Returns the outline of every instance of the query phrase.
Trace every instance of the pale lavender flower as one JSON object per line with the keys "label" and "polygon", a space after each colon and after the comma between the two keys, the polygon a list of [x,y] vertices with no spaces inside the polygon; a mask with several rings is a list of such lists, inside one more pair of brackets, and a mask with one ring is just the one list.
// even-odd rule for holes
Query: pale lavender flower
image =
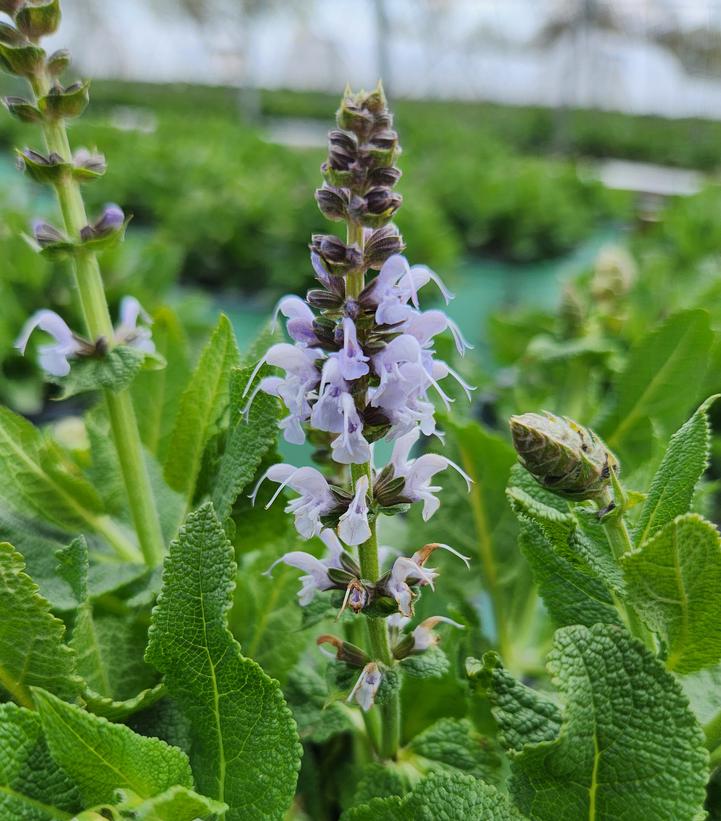
{"label": "pale lavender flower", "polygon": [[463,625],[447,617],[439,616],[434,616],[424,620],[411,633],[414,641],[413,652],[423,652],[439,643],[440,637],[432,631],[440,623],[446,623],[460,629],[465,629]]}
{"label": "pale lavender flower", "polygon": [[442,311],[438,310],[431,310],[423,312],[415,312],[404,322],[403,331],[415,337],[423,348],[428,348],[435,336],[447,330],[450,331],[459,354],[463,356],[466,350],[470,350],[473,346],[468,343],[463,336],[457,324]]}
{"label": "pale lavender flower", "polygon": [[369,357],[364,354],[358,342],[355,324],[349,317],[344,317],[342,324],[343,330],[343,347],[338,355],[340,371],[343,378],[350,381],[360,378],[369,372]]}
{"label": "pale lavender flower", "polygon": [[371,532],[368,520],[368,506],[366,497],[369,487],[369,478],[364,474],[356,482],[354,496],[347,510],[339,519],[338,534],[344,543],[354,546],[364,543],[370,538]]}
{"label": "pale lavender flower", "polygon": [[341,557],[344,548],[333,531],[327,528],[320,532],[320,536],[328,549],[328,557],[320,559],[304,551],[291,551],[286,553],[274,562],[263,575],[271,576],[274,568],[280,563],[305,571],[306,575],[300,577],[302,586],[298,594],[299,604],[304,606],[310,603],[317,592],[327,590],[336,586],[328,575],[328,569],[333,568],[342,568]]}
{"label": "pale lavender flower", "polygon": [[348,391],[348,384],[341,374],[339,362],[337,356],[331,356],[325,362],[322,369],[320,383],[318,390],[318,397],[313,406],[310,418],[310,423],[314,429],[334,433],[339,433],[343,431],[344,423],[344,417],[342,405],[342,398]]}
{"label": "pale lavender flower", "polygon": [[402,495],[412,501],[423,501],[423,518],[426,522],[438,509],[440,502],[434,494],[442,487],[430,485],[430,481],[435,474],[452,466],[465,480],[469,491],[472,480],[455,462],[438,454],[425,454],[416,459],[409,459],[410,450],[420,437],[420,430],[416,428],[398,439],[393,450],[391,460],[396,478],[401,477],[405,479]]}
{"label": "pale lavender flower", "polygon": [[433,583],[438,574],[436,570],[422,567],[410,557],[399,557],[394,562],[387,585],[388,592],[398,603],[400,613],[407,618],[412,616],[411,604],[413,597],[410,585],[428,585],[433,589]]}
{"label": "pale lavender flower", "polygon": [[[134,296],[125,296],[121,301],[119,309],[119,322],[114,331],[115,340],[117,344],[124,344],[134,347],[143,352],[151,354],[155,352],[155,346],[152,340],[152,331],[146,326],[152,324],[152,319]],[[138,325],[138,319],[142,319],[146,325]]]}
{"label": "pale lavender flower", "polygon": [[333,460],[341,464],[362,464],[370,461],[371,455],[370,445],[363,436],[363,425],[357,410],[352,396],[348,393],[343,393],[340,398],[340,402],[343,418],[343,428],[340,434],[331,444]]}
{"label": "pale lavender flower", "polygon": [[298,296],[290,295],[280,299],[274,310],[272,328],[275,329],[278,313],[282,313],[286,320],[286,328],[290,337],[300,344],[313,346],[317,345],[319,341],[313,328],[314,314],[305,301]]}
{"label": "pale lavender flower", "polygon": [[[287,463],[280,463],[270,467],[260,479],[250,497],[254,503],[261,484],[266,479],[279,483],[279,487],[265,507],[270,507],[282,490],[287,486],[299,494],[298,498],[291,500],[284,510],[294,515],[296,529],[302,537],[307,539],[315,535],[319,535],[323,529],[321,517],[335,508],[337,503],[326,480],[319,471],[311,467],[297,468]],[[341,538],[349,544],[351,543],[340,533]]]}
{"label": "pale lavender flower", "polygon": [[58,377],[66,376],[70,371],[70,364],[68,360],[84,350],[88,345],[77,338],[64,320],[57,313],[44,309],[33,314],[26,322],[15,343],[15,347],[24,355],[30,337],[35,329],[40,329],[54,338],[55,343],[42,345],[38,347],[40,365],[48,374]]}
{"label": "pale lavender flower", "polygon": [[373,706],[377,692],[381,683],[382,675],[378,666],[375,662],[369,662],[363,669],[347,700],[351,701],[355,698],[356,702],[360,705],[363,710],[367,712]]}

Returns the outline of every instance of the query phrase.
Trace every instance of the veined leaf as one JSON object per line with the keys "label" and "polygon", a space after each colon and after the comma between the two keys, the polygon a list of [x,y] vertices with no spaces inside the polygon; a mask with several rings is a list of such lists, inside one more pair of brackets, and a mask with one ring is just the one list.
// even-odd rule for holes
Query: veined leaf
{"label": "veined leaf", "polygon": [[510,791],[521,811],[538,821],[580,821],[584,819],[613,819],[617,821],[636,821],[643,818],[666,819],[694,819],[703,817],[708,758],[702,733],[676,680],[645,648],[622,629],[609,625],[597,624],[589,628],[578,625],[557,630],[547,667],[566,698],[563,727],[555,739],[525,746],[512,758]]}
{"label": "veined leaf", "polygon": [[480,735],[474,728],[470,719],[442,718],[414,737],[407,749],[426,761],[430,766],[452,771],[462,771],[479,778],[489,781],[496,777],[500,766],[500,759],[490,740]]}
{"label": "veined leaf", "polygon": [[192,789],[193,780],[187,756],[182,751],[159,740],[138,735],[127,727],[93,715],[76,706],[65,703],[43,690],[34,689],[33,694],[49,749],[53,758],[77,785],[84,802],[88,805],[114,802],[117,789],[129,789],[142,799],[152,798],[177,785]]}
{"label": "veined leaf", "polygon": [[680,673],[690,673],[721,662],[721,602],[718,592],[721,587],[721,541],[717,528],[696,514],[686,514],[671,521],[638,548],[622,557],[631,603],[647,625],[662,636],[668,650],[667,667]]}
{"label": "veined leaf", "polygon": [[78,359],[74,361],[73,366],[67,376],[51,379],[62,388],[59,399],[65,399],[78,394],[96,390],[108,389],[114,392],[120,392],[129,386],[141,369],[147,355],[139,349],[124,345],[114,347],[103,356]]}
{"label": "veined leaf", "polygon": [[37,713],[10,703],[0,704],[0,816],[4,819],[20,819],[24,821],[69,821],[81,807],[79,794],[74,784],[51,757],[46,745]]}
{"label": "veined leaf", "polygon": [[165,459],[168,443],[180,398],[190,375],[187,341],[183,329],[174,312],[166,307],[161,307],[153,317],[153,341],[159,354],[168,362],[163,370],[139,373],[132,385],[132,394],[142,441],[148,449],[162,464]]}
{"label": "veined leaf", "polygon": [[718,396],[712,396],[704,402],[689,420],[672,436],[662,461],[654,477],[636,528],[635,540],[640,546],[674,518],[688,512],[696,485],[707,467],[710,447],[710,434],[707,413],[710,406]]}
{"label": "veined leaf", "polygon": [[39,518],[71,531],[89,527],[93,530],[98,530],[98,518],[104,508],[93,486],[72,466],[65,460],[61,461],[57,449],[50,443],[46,441],[40,431],[21,417],[0,406],[0,495],[20,511],[31,513]]}
{"label": "veined leaf", "polygon": [[465,774],[436,772],[429,775],[417,784],[412,791],[402,798],[397,796],[373,799],[367,804],[352,808],[343,814],[342,821],[454,821],[458,819],[482,819],[489,821],[523,821],[521,814],[494,787]]}
{"label": "veined leaf", "polygon": [[170,788],[160,795],[144,800],[125,790],[119,792],[119,803],[117,809],[126,812],[133,821],[196,821],[200,818],[207,819],[221,817],[227,809],[227,805],[201,795],[186,787],[176,786]]}
{"label": "veined leaf", "polygon": [[51,614],[48,602],[39,595],[37,586],[24,571],[23,558],[8,543],[0,543],[0,662],[0,689],[5,691],[22,706],[33,708],[29,687],[41,686],[65,698],[74,698],[79,693],[81,682],[75,674],[75,653],[63,643],[65,625]]}
{"label": "veined leaf", "polygon": [[617,379],[615,403],[596,427],[610,448],[625,453],[636,440],[645,440],[651,435],[649,424],[655,423],[661,432],[669,435],[686,417],[690,406],[697,398],[688,386],[701,383],[713,340],[708,313],[702,309],[678,312],[671,316],[660,326],[647,335],[632,351],[624,370]]}
{"label": "veined leaf", "polygon": [[[242,397],[254,368],[249,367],[244,369],[234,368],[230,376],[230,424],[226,446],[219,465],[212,498],[218,518],[223,521],[230,515],[234,502],[253,478],[264,456],[275,443],[278,433],[278,399],[261,392],[254,398],[247,420],[242,412],[250,394]],[[262,368],[256,378],[254,385],[269,372]]]}
{"label": "veined leaf", "polygon": [[202,352],[190,380],[179,401],[174,428],[170,436],[164,470],[165,479],[172,488],[184,494],[188,500],[192,498],[205,447],[211,437],[220,417],[227,410],[229,391],[229,376],[231,368],[238,365],[239,353],[231,325],[227,317],[221,315],[218,324]]}
{"label": "veined leaf", "polygon": [[163,575],[163,588],[153,613],[146,659],[165,674],[165,685],[190,719],[193,733],[193,763],[201,793],[229,804],[228,820],[282,818],[293,797],[301,752],[295,725],[277,682],[269,678],[255,662],[243,657],[227,626],[227,614],[231,604],[236,568],[232,549],[210,503],[189,515],[177,541],[172,542]]}

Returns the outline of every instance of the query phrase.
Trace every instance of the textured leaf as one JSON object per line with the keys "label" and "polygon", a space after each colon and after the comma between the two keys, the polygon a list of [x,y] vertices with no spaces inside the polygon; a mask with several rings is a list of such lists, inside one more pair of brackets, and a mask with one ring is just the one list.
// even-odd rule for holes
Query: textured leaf
{"label": "textured leaf", "polygon": [[146,358],[146,354],[138,349],[128,346],[117,346],[103,356],[76,359],[68,375],[64,377],[51,379],[62,388],[58,399],[65,399],[78,394],[101,389],[108,389],[114,392],[119,392],[127,388],[139,372]]}
{"label": "textured leaf", "polygon": [[143,800],[125,790],[120,792],[120,801],[117,809],[126,813],[128,818],[134,821],[196,821],[200,818],[206,819],[221,816],[228,809],[226,805],[203,796],[185,787],[175,785],[158,796]]}
{"label": "textured leaf", "polygon": [[[254,399],[247,420],[242,412],[250,394],[242,397],[254,368],[232,369],[230,380],[230,425],[226,447],[220,461],[214,487],[212,499],[218,517],[222,522],[230,515],[233,504],[254,477],[263,458],[275,443],[278,435],[278,400],[260,391]],[[266,368],[261,368],[250,390],[270,371]]]}
{"label": "textured leaf", "polygon": [[77,785],[84,803],[92,805],[112,802],[117,789],[129,789],[141,798],[152,798],[177,785],[193,788],[193,780],[187,756],[181,751],[157,739],[140,736],[124,725],[112,724],[105,719],[91,714],[76,706],[65,703],[45,691],[34,689],[33,694],[52,757],[73,780]]}
{"label": "textured leaf", "polygon": [[721,547],[721,539],[715,526],[695,514],[687,514],[671,521],[640,547],[622,558],[631,603],[647,625],[662,636],[668,650],[667,667],[680,673],[687,673],[711,666],[721,661]]}
{"label": "textured leaf", "polygon": [[490,741],[479,734],[468,719],[442,718],[415,737],[407,747],[410,751],[437,766],[463,771],[478,778],[489,780],[493,779],[500,765],[500,760]]}
{"label": "textured leaf", "polygon": [[545,604],[555,623],[561,626],[569,624],[621,623],[607,588],[585,561],[582,538],[575,519],[571,515],[546,506],[532,498],[519,488],[511,487],[508,492],[510,504],[522,524],[519,546],[531,569]]}
{"label": "textured leaf", "polygon": [[0,817],[9,821],[68,821],[80,807],[80,800],[76,787],[50,756],[43,736],[38,714],[7,702],[0,705]]}
{"label": "textured leaf", "polygon": [[343,821],[459,821],[463,819],[476,819],[486,821],[522,821],[522,815],[494,787],[462,773],[452,774],[438,772],[428,775],[404,797],[375,798],[365,805],[348,810],[342,817]]}
{"label": "textured leaf", "polygon": [[153,613],[146,658],[165,674],[165,684],[191,721],[193,736],[193,762],[200,791],[229,805],[228,819],[282,818],[293,797],[299,764],[300,748],[294,722],[277,683],[266,676],[257,664],[241,655],[240,648],[227,628],[227,613],[230,607],[236,568],[231,546],[209,503],[189,515],[177,541],[172,543],[163,574],[163,588]]}
{"label": "textured leaf", "polygon": [[69,530],[98,529],[97,515],[102,512],[102,503],[95,490],[74,467],[65,462],[60,463],[57,449],[43,439],[41,432],[21,417],[0,406],[0,496],[19,510]]}
{"label": "textured leaf", "polygon": [[204,449],[211,437],[218,420],[227,408],[230,369],[238,364],[239,355],[231,324],[225,315],[221,315],[218,324],[202,352],[190,380],[179,401],[174,427],[169,442],[164,468],[164,475],[169,485],[191,499],[200,469]]}
{"label": "textured leaf", "polygon": [[364,766],[356,787],[351,806],[357,806],[367,804],[374,798],[384,798],[401,797],[409,791],[410,787],[409,779],[401,767],[390,763],[372,762]]}
{"label": "textured leaf", "polygon": [[709,326],[709,314],[702,309],[676,313],[647,335],[631,352],[624,370],[617,379],[615,403],[597,428],[611,449],[618,449],[624,454],[635,442],[650,437],[649,424],[654,423],[668,436],[685,418],[692,403],[697,400],[694,390],[689,388],[701,382],[706,367],[713,336]]}
{"label": "textured leaf", "polygon": [[436,646],[430,648],[425,652],[417,654],[411,654],[400,662],[400,667],[404,674],[416,678],[442,678],[448,671],[450,666],[449,661],[445,653],[441,648]]}
{"label": "textured leaf", "polygon": [[557,630],[548,666],[566,699],[563,728],[555,739],[524,747],[512,760],[511,793],[522,812],[539,821],[579,821],[586,818],[631,821],[646,818],[675,820],[702,818],[707,776],[707,756],[701,731],[675,678],[639,643],[617,626],[597,624],[590,628],[574,626]]}
{"label": "textured leaf", "polygon": [[351,709],[343,702],[335,701],[330,698],[326,681],[313,669],[298,667],[291,672],[284,691],[298,726],[299,735],[302,740],[322,744],[335,736],[353,729],[353,725]]}
{"label": "textured leaf", "polygon": [[155,313],[152,330],[154,343],[159,354],[165,358],[167,364],[164,369],[156,371],[144,371],[138,374],[132,386],[132,394],[142,441],[151,453],[162,463],[166,456],[168,443],[181,395],[190,375],[186,337],[175,314],[168,307],[162,307]]}
{"label": "textured leaf", "polygon": [[65,625],[51,614],[48,602],[39,595],[37,586],[24,571],[23,558],[8,543],[0,543],[0,661],[0,690],[6,691],[21,705],[31,708],[33,703],[29,690],[30,686],[42,686],[64,698],[73,698],[78,694],[81,682],[75,675],[75,654],[63,643]]}
{"label": "textured leaf", "polygon": [[672,436],[662,461],[653,479],[636,528],[635,541],[640,545],[677,516],[688,513],[696,485],[707,467],[710,447],[710,435],[707,412],[709,407],[717,397],[713,396],[704,402],[692,417]]}
{"label": "textured leaf", "polygon": [[479,686],[481,692],[489,699],[492,709],[492,713],[498,727],[500,740],[504,747],[512,751],[519,751],[526,745],[555,739],[559,733],[562,719],[560,711],[556,704],[544,698],[536,691],[519,682],[503,668],[496,653],[490,652],[484,655],[482,664],[475,662],[476,669],[470,674],[471,680]]}

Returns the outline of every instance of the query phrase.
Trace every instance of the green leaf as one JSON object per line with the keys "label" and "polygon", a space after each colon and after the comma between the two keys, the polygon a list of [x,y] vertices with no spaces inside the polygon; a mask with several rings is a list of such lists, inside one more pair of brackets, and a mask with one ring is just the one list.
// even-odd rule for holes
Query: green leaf
{"label": "green leaf", "polygon": [[583,819],[694,819],[703,817],[708,756],[704,746],[704,736],[689,709],[687,701],[674,677],[640,644],[619,627],[598,624],[589,628],[578,625],[557,630],[547,667],[566,698],[563,727],[555,739],[526,746],[512,758],[510,791],[521,811],[538,821],[579,821]]}
{"label": "green leaf", "polygon": [[489,780],[495,777],[500,766],[500,760],[490,741],[479,734],[469,719],[442,718],[413,738],[407,749],[433,765],[463,771],[478,778]]}
{"label": "green leaf", "polygon": [[227,805],[201,795],[186,787],[175,785],[159,795],[145,800],[139,798],[129,791],[119,791],[119,803],[116,809],[127,814],[128,818],[134,821],[197,821],[201,817],[205,819],[212,817],[222,816],[227,809]]}
{"label": "green leaf", "polygon": [[42,686],[65,698],[76,698],[80,688],[80,679],[74,675],[75,653],[63,643],[65,625],[51,614],[48,602],[39,595],[37,586],[25,572],[23,559],[8,543],[0,543],[0,611],[3,615],[0,621],[0,689],[4,690],[22,706],[33,708],[29,687]]}
{"label": "green leaf", "polygon": [[343,814],[342,821],[458,821],[462,819],[476,819],[486,821],[522,821],[522,815],[494,787],[462,773],[446,773],[434,772],[418,783],[411,792],[402,798],[396,796],[372,799],[369,803],[349,810]]}
{"label": "green leaf", "polygon": [[553,702],[543,698],[539,693],[519,682],[504,669],[496,652],[489,652],[483,655],[482,664],[473,659],[473,666],[469,674],[472,682],[490,702],[493,716],[499,731],[499,738],[504,747],[512,751],[520,751],[526,745],[555,739],[559,733],[562,720],[560,710]]}
{"label": "green leaf", "polygon": [[255,662],[243,657],[227,626],[227,613],[231,605],[236,568],[232,548],[209,503],[189,515],[177,541],[172,542],[163,573],[163,588],[153,613],[146,659],[164,673],[167,689],[191,720],[193,734],[193,763],[200,791],[229,805],[228,820],[282,818],[293,797],[299,764],[300,747],[294,722],[277,683],[268,677]]}
{"label": "green leaf", "polygon": [[243,395],[252,373],[252,368],[232,369],[230,377],[230,426],[225,450],[220,460],[212,498],[217,515],[222,522],[230,515],[234,503],[253,478],[263,458],[276,442],[278,431],[278,402],[276,398],[261,392],[254,398],[247,420],[242,412],[251,391],[263,377],[268,375],[269,369],[262,367],[247,395]]}
{"label": "green leaf", "polygon": [[98,530],[98,514],[102,512],[102,503],[96,492],[75,467],[61,457],[59,449],[44,439],[40,431],[21,417],[0,406],[0,495],[21,512],[26,512],[67,530],[78,531],[88,527]]}
{"label": "green leaf", "polygon": [[68,376],[50,379],[61,387],[61,392],[57,399],[65,399],[78,394],[96,390],[107,389],[117,393],[125,389],[129,386],[141,369],[146,358],[146,354],[138,349],[128,346],[116,346],[102,356],[75,359]]}
{"label": "green leaf", "polygon": [[445,653],[441,648],[436,646],[430,648],[422,653],[412,654],[403,659],[400,663],[400,667],[404,674],[416,678],[442,678],[448,671],[450,666],[449,661]]}
{"label": "green leaf", "polygon": [[721,540],[717,528],[696,514],[686,514],[671,521],[638,549],[626,554],[622,558],[631,603],[645,623],[662,637],[668,652],[667,667],[679,673],[690,673],[721,662],[721,601],[718,592],[721,587]]}
{"label": "green leaf", "polygon": [[43,690],[34,689],[33,694],[50,751],[53,758],[77,785],[83,800],[86,804],[112,803],[117,789],[129,789],[143,799],[152,798],[177,785],[193,788],[193,780],[187,756],[181,751],[157,739],[138,735],[127,727],[93,715],[76,706],[65,703]]}
{"label": "green leaf", "polygon": [[631,352],[624,370],[617,379],[615,401],[601,421],[594,426],[612,450],[619,450],[622,456],[634,454],[630,451],[635,444],[647,442],[652,434],[651,425],[656,424],[662,434],[669,435],[686,417],[690,406],[697,398],[694,391],[688,388],[702,381],[713,339],[708,313],[703,310],[690,310],[673,314],[661,325],[649,333]]}
{"label": "green leaf", "polygon": [[322,744],[335,736],[353,730],[352,710],[345,703],[331,699],[326,680],[313,669],[298,665],[291,673],[284,691],[298,726],[299,735],[302,740]]}
{"label": "green leaf", "polygon": [[153,316],[153,341],[159,354],[165,358],[167,366],[159,371],[141,371],[132,384],[132,395],[142,441],[151,453],[162,463],[166,458],[168,444],[175,418],[175,414],[183,391],[190,375],[186,337],[180,322],[172,310],[162,306]]}
{"label": "green leaf", "polygon": [[179,401],[174,427],[170,436],[164,470],[165,479],[171,487],[191,500],[202,461],[204,448],[212,436],[219,419],[227,409],[229,393],[229,377],[231,368],[238,365],[239,353],[231,325],[227,317],[221,315],[219,322],[204,349],[188,384]]}
{"label": "green leaf", "polygon": [[10,703],[0,704],[0,816],[4,819],[22,821],[69,821],[81,807],[77,788],[50,756],[43,735],[39,717],[36,713]]}
{"label": "green leaf", "polygon": [[710,435],[707,412],[711,404],[717,399],[717,395],[706,400],[686,423],[672,436],[662,461],[653,479],[636,528],[635,541],[639,546],[677,516],[688,513],[696,485],[707,467],[710,448]]}
{"label": "green leaf", "polygon": [[401,797],[409,791],[410,783],[407,775],[401,767],[393,762],[382,764],[378,762],[372,762],[363,767],[350,806],[356,806],[367,804],[374,798],[390,798],[394,796]]}

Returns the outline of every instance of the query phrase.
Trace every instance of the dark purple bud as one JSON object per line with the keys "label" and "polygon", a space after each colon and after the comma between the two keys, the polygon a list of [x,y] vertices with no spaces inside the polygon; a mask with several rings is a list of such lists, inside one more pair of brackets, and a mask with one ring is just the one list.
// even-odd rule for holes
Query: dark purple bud
{"label": "dark purple bud", "polygon": [[85,226],[80,233],[82,241],[104,238],[121,230],[125,222],[125,215],[120,207],[111,203],[106,206],[100,218],[94,224]]}
{"label": "dark purple bud", "polygon": [[368,183],[373,187],[386,187],[391,188],[395,186],[401,176],[401,171],[393,166],[383,166],[370,171],[367,178]]}
{"label": "dark purple bud", "polygon": [[66,241],[65,237],[55,228],[51,225],[41,220],[35,220],[32,225],[33,234],[38,244],[43,248],[56,243]]}
{"label": "dark purple bud", "polygon": [[347,217],[347,195],[344,190],[325,185],[321,188],[316,190],[316,200],[320,210],[328,219],[336,221],[343,220]]}
{"label": "dark purple bud", "polygon": [[377,149],[383,151],[391,151],[396,148],[398,141],[398,135],[394,130],[388,129],[375,133],[369,141],[369,147],[372,149]]}
{"label": "dark purple bud", "polygon": [[73,161],[76,169],[82,169],[96,175],[102,175],[105,171],[107,166],[104,155],[97,153],[92,153],[84,148],[80,148],[75,153]]}
{"label": "dark purple bud", "polygon": [[400,206],[402,202],[402,197],[399,193],[391,191],[385,188],[374,188],[367,192],[365,198],[368,212],[377,215],[391,213],[395,212]]}
{"label": "dark purple bud", "polygon": [[[3,103],[6,107],[11,115],[15,116],[20,121],[26,123],[37,123],[42,122],[43,116],[41,112],[27,100],[21,97],[13,96],[3,97]],[[0,65],[3,59],[0,56]]]}
{"label": "dark purple bud", "polygon": [[368,268],[379,269],[389,257],[402,252],[405,246],[403,239],[397,229],[392,223],[374,231],[366,243],[364,249],[364,263]]}
{"label": "dark purple bud", "polygon": [[357,154],[357,141],[353,135],[342,131],[334,130],[329,133],[329,162],[332,168],[338,170],[346,170],[355,162]]}
{"label": "dark purple bud", "polygon": [[316,289],[310,289],[306,295],[306,300],[308,304],[320,310],[334,310],[339,308],[343,303],[343,297],[326,290]]}

